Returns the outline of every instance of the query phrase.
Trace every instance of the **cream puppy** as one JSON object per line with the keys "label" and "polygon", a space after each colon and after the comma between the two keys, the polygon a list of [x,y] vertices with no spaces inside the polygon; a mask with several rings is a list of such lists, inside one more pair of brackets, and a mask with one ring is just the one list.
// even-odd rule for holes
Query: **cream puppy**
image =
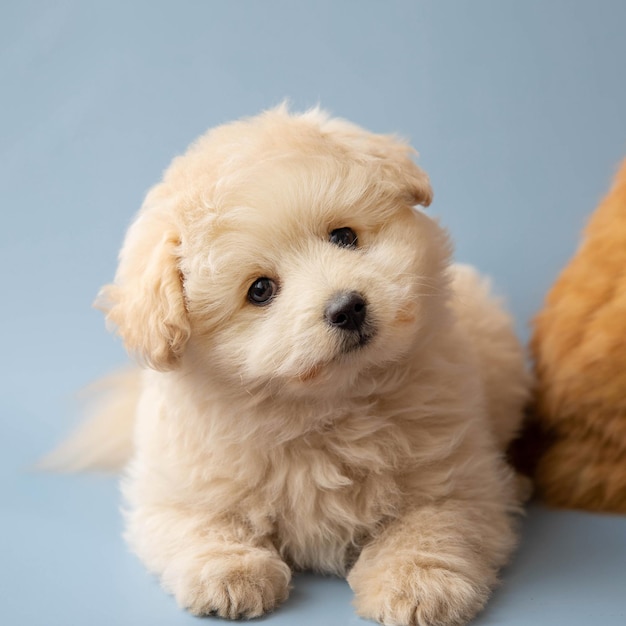
{"label": "cream puppy", "polygon": [[[451,265],[447,232],[414,205],[429,205],[432,193],[427,176],[411,159],[411,148],[395,138],[373,134],[316,110],[297,116],[280,107],[259,116],[213,129],[173,162],[158,185],[151,190],[123,245],[115,283],[103,289],[101,303],[128,348],[147,367],[119,389],[116,414],[103,417],[117,422],[120,447],[135,423],[131,457],[122,485],[128,505],[127,537],[131,547],[181,605],[195,614],[215,614],[230,618],[258,616],[277,607],[288,595],[292,570],[304,568],[348,577],[359,615],[392,625],[447,625],[464,623],[483,607],[515,543],[511,514],[518,506],[513,474],[502,458],[506,446],[518,429],[528,386],[521,350],[508,317],[473,270]],[[78,448],[91,446],[84,432]]]}

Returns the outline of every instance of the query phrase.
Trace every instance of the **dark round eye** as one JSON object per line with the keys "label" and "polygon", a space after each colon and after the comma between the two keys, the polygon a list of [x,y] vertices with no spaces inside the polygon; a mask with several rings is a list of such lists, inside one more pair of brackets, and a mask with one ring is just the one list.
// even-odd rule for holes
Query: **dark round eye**
{"label": "dark round eye", "polygon": [[264,305],[268,304],[277,292],[277,284],[271,279],[266,277],[262,277],[256,279],[249,288],[248,293],[248,299],[252,304],[259,305]]}
{"label": "dark round eye", "polygon": [[329,237],[330,242],[341,247],[355,247],[357,244],[357,234],[350,228],[348,226],[332,230]]}

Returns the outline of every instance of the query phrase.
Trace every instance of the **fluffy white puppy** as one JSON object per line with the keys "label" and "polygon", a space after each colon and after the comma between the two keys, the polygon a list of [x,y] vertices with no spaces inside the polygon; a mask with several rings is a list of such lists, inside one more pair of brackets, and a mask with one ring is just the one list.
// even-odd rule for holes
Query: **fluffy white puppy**
{"label": "fluffy white puppy", "polygon": [[[134,422],[132,453],[122,485],[128,505],[127,541],[182,606],[194,613],[253,618],[273,609],[288,596],[292,570],[304,568],[348,577],[359,615],[392,625],[447,625],[467,622],[483,605],[515,543],[512,514],[518,505],[514,477],[502,455],[519,424],[528,385],[521,351],[507,316],[472,269],[451,265],[448,235],[434,220],[413,207],[430,204],[432,193],[427,176],[411,159],[411,148],[395,138],[373,134],[316,110],[297,116],[280,107],[254,118],[218,127],[202,137],[166,171],[163,181],[151,190],[123,245],[115,283],[103,289],[101,304],[128,348],[148,368],[126,380],[105,413],[72,445],[85,457],[107,421],[115,422],[121,451]],[[87,461],[106,462],[110,450]]]}

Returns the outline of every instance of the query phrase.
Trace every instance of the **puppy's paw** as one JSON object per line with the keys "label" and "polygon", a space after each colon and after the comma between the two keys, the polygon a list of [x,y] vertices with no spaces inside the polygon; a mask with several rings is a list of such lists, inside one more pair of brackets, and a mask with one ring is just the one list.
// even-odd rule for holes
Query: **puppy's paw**
{"label": "puppy's paw", "polygon": [[355,605],[358,613],[363,617],[375,620],[386,626],[459,626],[468,622],[484,606],[489,594],[488,585],[477,585],[464,576],[442,567],[423,566],[413,563],[405,563],[397,567],[389,569],[373,568],[366,570],[357,564],[347,579],[355,593]]}
{"label": "puppy's paw", "polygon": [[235,619],[257,617],[271,611],[288,597],[291,574],[290,568],[277,556],[264,551],[251,549],[208,555],[203,562],[195,567],[187,565],[183,568],[177,567],[167,572],[163,579],[164,585],[174,594],[179,605],[195,615],[217,615],[224,618]]}

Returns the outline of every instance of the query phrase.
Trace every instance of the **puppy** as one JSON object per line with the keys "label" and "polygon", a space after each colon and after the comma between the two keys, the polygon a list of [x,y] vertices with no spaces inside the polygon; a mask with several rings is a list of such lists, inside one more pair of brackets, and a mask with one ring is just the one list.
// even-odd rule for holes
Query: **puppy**
{"label": "puppy", "polygon": [[[515,543],[512,515],[519,505],[513,475],[502,454],[518,428],[528,387],[523,355],[508,318],[473,269],[450,264],[451,245],[444,229],[414,206],[430,204],[432,193],[427,176],[411,159],[411,148],[395,138],[373,134],[316,110],[296,116],[283,107],[209,131],[172,163],[161,182],[151,190],[123,245],[115,283],[104,288],[99,303],[129,350],[146,368],[133,375],[98,420],[114,420],[118,430],[112,435],[124,451],[134,428],[132,455],[123,479],[129,544],[180,605],[196,615],[213,614],[228,618],[256,617],[274,609],[287,597],[293,569],[310,569],[349,578],[359,615],[388,625],[462,625],[482,608]],[[85,431],[73,445],[80,458],[100,436],[102,427]],[[106,463],[111,451],[99,456],[93,450],[87,464]]]}
{"label": "puppy", "polygon": [[535,469],[535,479],[540,496],[553,505],[626,513],[626,182],[626,160],[609,194],[591,217],[579,249],[553,286],[542,310],[535,319],[532,349],[537,379],[535,435],[528,433],[526,446],[538,447],[540,452]]}

